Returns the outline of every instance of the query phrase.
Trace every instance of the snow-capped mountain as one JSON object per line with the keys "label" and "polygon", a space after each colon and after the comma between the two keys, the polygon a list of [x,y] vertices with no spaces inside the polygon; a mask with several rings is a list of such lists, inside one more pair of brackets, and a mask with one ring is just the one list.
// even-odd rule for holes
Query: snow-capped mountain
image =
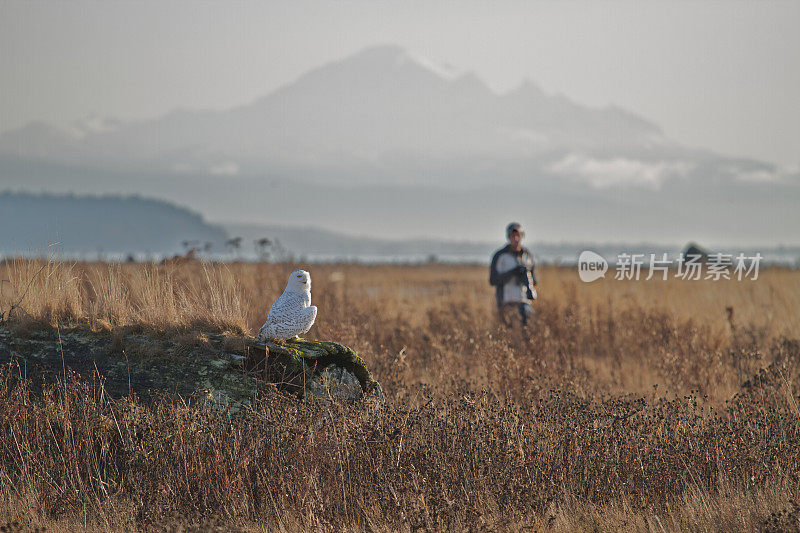
{"label": "snow-capped mountain", "polygon": [[[444,75],[394,46],[378,46],[310,71],[291,83],[249,104],[223,112],[177,110],[155,120],[128,123],[95,117],[61,128],[36,122],[0,136],[0,154],[106,168],[228,175],[270,172],[344,182],[399,183],[436,183],[443,186],[485,183],[484,177],[513,183],[546,175],[587,180],[596,186],[622,182],[653,186],[670,177],[691,175],[699,165],[726,158],[680,146],[666,138],[657,125],[615,106],[598,109],[580,105],[561,95],[548,95],[529,80],[507,94],[496,94],[473,74]],[[752,161],[743,164],[750,172],[775,170],[769,165]],[[744,162],[727,161],[728,167],[736,167]]]}
{"label": "snow-capped mountain", "polygon": [[177,110],[154,120],[127,122],[92,117],[66,127],[35,123],[0,135],[0,188],[56,192],[146,194],[181,203],[217,220],[288,224],[294,220],[360,234],[366,228],[383,235],[420,235],[458,219],[462,238],[486,238],[482,229],[526,209],[543,221],[542,229],[558,238],[667,239],[673,242],[708,235],[719,240],[730,234],[754,243],[764,238],[794,242],[800,222],[800,174],[779,172],[772,163],[728,157],[672,142],[654,123],[618,107],[593,108],[544,91],[528,80],[510,92],[498,95],[473,74],[435,68],[394,46],[377,46],[313,70],[252,103],[224,111]]}

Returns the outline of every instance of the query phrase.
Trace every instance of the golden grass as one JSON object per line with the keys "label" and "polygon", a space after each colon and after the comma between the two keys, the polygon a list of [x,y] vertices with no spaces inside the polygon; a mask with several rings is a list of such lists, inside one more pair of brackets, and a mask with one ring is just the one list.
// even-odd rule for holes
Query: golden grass
{"label": "golden grass", "polygon": [[[524,335],[502,329],[496,322],[492,288],[488,286],[486,267],[441,265],[414,266],[311,265],[314,304],[320,308],[317,322],[308,337],[334,340],[354,346],[374,366],[402,357],[404,364],[403,386],[416,383],[441,384],[450,378],[439,369],[461,360],[458,376],[484,383],[493,370],[473,363],[479,351],[496,353],[503,362],[519,366],[512,374],[526,376],[542,371],[553,357],[548,375],[560,380],[567,374],[592,390],[646,394],[656,383],[681,393],[695,388],[724,401],[748,375],[765,363],[756,356],[776,339],[800,335],[800,272],[781,268],[762,269],[758,280],[688,281],[676,280],[616,281],[610,273],[606,279],[587,284],[580,281],[574,268],[542,267],[534,327]],[[288,273],[298,265],[260,264],[209,264],[193,261],[167,265],[84,263],[11,260],[0,265],[0,312],[49,325],[86,325],[97,330],[130,326],[155,332],[203,330],[231,331],[252,334],[262,325],[272,301],[282,292]],[[413,363],[417,360],[437,361],[441,367]]]}
{"label": "golden grass", "polygon": [[[387,393],[387,402],[350,406],[305,405],[269,392],[252,411],[231,419],[203,404],[166,401],[155,406],[98,401],[98,391],[80,381],[50,390],[40,399],[6,381],[0,384],[0,417],[15,436],[0,437],[0,492],[10,520],[68,530],[84,516],[93,529],[149,528],[167,523],[259,529],[391,530],[438,529],[663,531],[768,529],[787,530],[800,526],[800,445],[800,342],[800,271],[763,268],[757,281],[600,281],[582,284],[573,268],[543,267],[532,328],[506,328],[497,322],[486,267],[437,265],[416,266],[304,265],[311,273],[313,301],[321,311],[308,337],[342,342],[359,351]],[[124,327],[189,338],[196,331],[256,332],[296,264],[184,264],[150,265],[8,261],[0,265],[0,310],[13,328],[74,325],[115,332]]]}
{"label": "golden grass", "polygon": [[[283,290],[287,273],[296,265],[248,264],[213,264],[190,262],[166,265],[137,264],[67,263],[39,260],[8,260],[0,264],[0,307],[4,312],[17,303],[32,316],[51,322],[88,319],[94,327],[105,328],[121,325],[142,325],[155,328],[189,326],[200,323],[222,328],[231,327],[246,330],[258,327],[272,300]],[[730,327],[725,307],[732,307],[737,325],[759,329],[769,336],[797,333],[800,316],[800,274],[794,270],[779,268],[762,269],[758,280],[683,281],[679,279],[639,281],[616,281],[609,271],[607,278],[591,283],[580,283],[574,268],[550,267],[540,268],[539,305],[580,304],[582,320],[588,320],[599,307],[617,314],[633,308],[662,311],[677,319],[690,319],[713,328],[718,334]],[[486,267],[441,265],[412,266],[317,265],[312,268],[315,300],[354,299],[389,305],[385,312],[401,314],[418,326],[428,310],[456,305],[490,316],[493,312],[492,290],[488,285]]]}

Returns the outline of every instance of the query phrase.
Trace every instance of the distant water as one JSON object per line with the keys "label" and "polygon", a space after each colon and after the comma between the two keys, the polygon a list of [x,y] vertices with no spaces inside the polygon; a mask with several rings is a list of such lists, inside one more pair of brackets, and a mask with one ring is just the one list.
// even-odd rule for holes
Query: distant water
{"label": "distant water", "polygon": [[[446,243],[419,243],[416,250],[404,242],[394,254],[389,246],[382,246],[379,253],[365,253],[361,251],[350,253],[302,253],[289,250],[266,259],[275,262],[391,264],[416,264],[437,263],[489,265],[492,253],[501,246],[476,243],[455,243],[451,250]],[[673,261],[679,257],[682,247],[647,244],[563,244],[533,243],[528,245],[539,264],[575,265],[581,252],[588,249],[601,255],[611,264],[615,264],[621,254],[643,254],[645,262],[649,260],[651,254],[655,254],[658,261],[665,252],[669,261]],[[707,247],[709,253],[729,254],[735,258],[741,252],[748,258],[761,254],[761,265],[777,265],[800,269],[800,247],[735,248],[731,247],[717,248]],[[160,254],[136,253],[95,253],[73,254],[60,250],[50,250],[48,256],[61,260],[96,261],[125,261],[132,259],[137,262],[159,262],[171,256]],[[205,260],[225,262],[234,261],[260,261],[259,257],[253,252],[199,253],[195,257]],[[29,253],[21,254],[0,251],[0,258],[39,255]]]}
{"label": "distant water", "polygon": [[[377,264],[415,264],[436,263],[489,265],[491,253],[487,254],[407,254],[394,256],[382,255],[357,255],[353,256],[311,255],[301,256],[305,263],[354,263]],[[578,257],[583,250],[595,251],[607,259],[610,264],[616,264],[619,254],[644,254],[645,261],[649,261],[651,253],[656,255],[656,260],[660,260],[663,253],[667,253],[667,259],[674,262],[679,256],[681,250],[658,248],[626,248],[594,246],[589,246],[566,253],[532,249],[537,263],[552,265],[577,265]],[[733,258],[743,252],[747,258],[754,257],[757,252],[761,254],[761,265],[773,265],[800,268],[800,249],[787,250],[773,249],[756,250],[752,249],[725,249],[711,249],[712,253],[730,254]]]}
{"label": "distant water", "polygon": [[[501,246],[474,245],[483,248],[477,250],[439,251],[419,250],[421,251],[403,250],[395,254],[385,251],[373,254],[366,253],[340,254],[321,253],[293,254],[291,259],[311,263],[355,263],[378,264],[413,264],[440,263],[489,265],[492,254]],[[579,255],[587,249],[602,255],[610,264],[615,264],[621,254],[642,254],[647,262],[654,253],[659,261],[666,252],[668,260],[674,261],[678,258],[684,247],[651,245],[647,244],[540,244],[534,243],[529,246],[537,262],[541,264],[576,265]],[[737,248],[728,247],[720,248],[708,247],[707,251],[712,254],[729,254],[734,258],[742,252],[748,258],[760,253],[762,265],[777,265],[795,268],[800,268],[800,247],[777,247],[757,249],[749,247]],[[256,256],[245,254],[243,258],[247,260],[257,260]],[[230,260],[230,256],[218,256],[219,260]]]}

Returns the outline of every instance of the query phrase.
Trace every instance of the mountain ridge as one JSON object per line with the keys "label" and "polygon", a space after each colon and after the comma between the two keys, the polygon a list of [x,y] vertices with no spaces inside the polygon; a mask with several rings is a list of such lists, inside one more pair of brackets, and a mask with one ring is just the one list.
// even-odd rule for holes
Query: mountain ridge
{"label": "mountain ridge", "polygon": [[[616,106],[594,108],[576,103],[562,95],[547,95],[529,79],[505,94],[495,93],[470,71],[448,79],[417,61],[399,47],[386,45],[368,48],[338,61],[319,66],[252,102],[223,111],[175,110],[153,120],[125,122],[92,118],[93,127],[77,126],[78,135],[56,135],[54,126],[31,125],[0,134],[0,153],[109,168],[123,165],[129,168],[207,173],[222,164],[236,165],[237,173],[260,174],[274,167],[296,167],[299,172],[328,166],[355,167],[354,175],[373,175],[372,181],[394,182],[415,178],[405,167],[428,158],[451,161],[464,157],[483,158],[490,166],[509,158],[547,159],[549,154],[566,151],[630,153],[652,151],[654,147],[681,148],[664,137],[659,127],[644,118]],[[448,185],[458,185],[459,179],[436,179]],[[404,160],[396,173],[385,169],[397,165],[400,159]]]}
{"label": "mountain ridge", "polygon": [[208,243],[222,250],[228,234],[219,226],[208,223],[197,213],[167,201],[133,196],[108,195],[42,194],[0,191],[0,251],[7,253],[28,253],[32,251],[46,251],[58,243],[56,248],[71,253],[102,252],[116,254],[139,254],[145,252],[155,254],[173,254],[185,251],[184,242],[204,246]]}
{"label": "mountain ridge", "polygon": [[375,236],[395,238],[446,230],[463,239],[484,238],[510,220],[526,217],[551,238],[568,240],[683,241],[794,242],[800,222],[800,174],[782,174],[771,163],[745,158],[727,157],[672,142],[654,123],[616,106],[594,108],[577,104],[562,95],[549,95],[529,80],[508,93],[496,94],[471,73],[438,73],[394,46],[369,49],[313,70],[251,103],[223,111],[176,110],[159,118],[125,123],[91,116],[66,133],[42,122],[0,136],[0,188],[56,192],[135,194],[162,198],[184,205],[211,219],[269,224],[312,225],[356,234],[366,229]]}

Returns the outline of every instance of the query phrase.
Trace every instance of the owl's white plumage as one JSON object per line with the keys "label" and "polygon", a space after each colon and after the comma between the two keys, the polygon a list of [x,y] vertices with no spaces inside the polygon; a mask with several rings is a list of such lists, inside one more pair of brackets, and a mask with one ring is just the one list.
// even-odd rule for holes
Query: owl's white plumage
{"label": "owl's white plumage", "polygon": [[286,288],[282,294],[273,304],[268,314],[267,320],[258,333],[257,339],[262,341],[267,340],[286,340],[308,332],[314,323],[317,313],[317,307],[311,305],[311,281],[310,274],[304,270],[295,270],[289,277]]}

